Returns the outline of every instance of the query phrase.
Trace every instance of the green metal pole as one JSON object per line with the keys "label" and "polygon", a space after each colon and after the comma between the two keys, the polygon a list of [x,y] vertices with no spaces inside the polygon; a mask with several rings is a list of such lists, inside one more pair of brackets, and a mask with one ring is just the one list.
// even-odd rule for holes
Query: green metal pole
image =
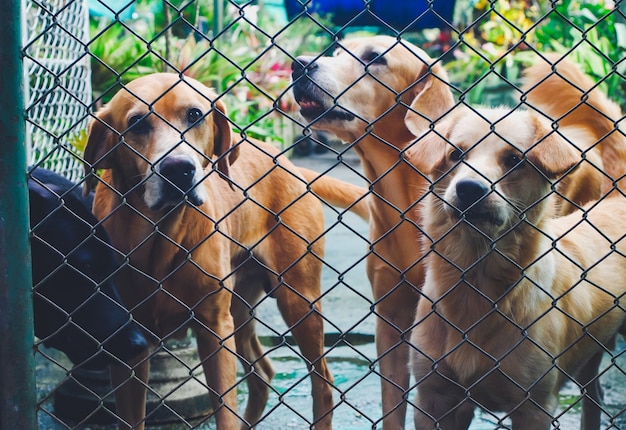
{"label": "green metal pole", "polygon": [[21,52],[22,46],[22,5],[20,0],[0,0],[0,8],[4,16],[0,31],[0,343],[0,429],[36,430],[37,426],[35,407],[36,403],[33,344],[34,344],[30,249],[28,239],[29,223],[24,110],[24,78]]}

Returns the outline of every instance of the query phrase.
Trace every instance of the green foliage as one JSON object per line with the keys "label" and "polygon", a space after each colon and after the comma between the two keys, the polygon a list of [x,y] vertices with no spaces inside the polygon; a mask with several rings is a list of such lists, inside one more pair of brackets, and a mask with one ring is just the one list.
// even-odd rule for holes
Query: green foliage
{"label": "green foliage", "polygon": [[180,38],[185,38],[188,33],[194,29],[200,29],[204,24],[214,22],[214,0],[136,0],[137,9],[139,14],[150,17],[153,27],[159,29],[163,29],[167,27],[166,16],[164,6],[167,6],[167,12],[171,18],[170,28],[174,36]]}
{"label": "green foliage", "polygon": [[459,96],[470,103],[489,104],[511,103],[519,100],[518,86],[521,70],[539,59],[542,53],[559,52],[581,65],[585,73],[600,81],[604,91],[617,102],[626,105],[626,85],[622,76],[626,71],[626,62],[621,61],[626,53],[626,25],[619,21],[619,12],[603,1],[575,0],[564,0],[557,2],[545,0],[477,0],[469,0],[473,8],[468,27],[459,34],[459,46],[454,53],[455,59],[448,64],[452,82],[462,90]]}
{"label": "green foliage", "polygon": [[120,22],[110,22],[105,19],[90,21],[92,40],[89,46],[92,57],[91,63],[92,81],[92,89],[94,93],[94,99],[104,102],[108,101],[119,88],[121,82],[125,83],[145,74],[158,70],[156,61],[150,54],[146,54],[146,42],[136,34],[129,32]]}
{"label": "green foliage", "polygon": [[608,9],[603,2],[592,2],[577,0],[571,0],[558,4],[548,15],[548,22],[537,29],[537,35],[538,45],[544,49],[566,54],[574,61],[581,65],[584,71],[597,81],[601,81],[603,90],[622,106],[626,106],[626,84],[623,77],[626,72],[626,62],[622,61],[626,53],[626,24],[618,20],[619,15],[616,9]]}
{"label": "green foliage", "polygon": [[93,20],[91,28],[92,40],[91,45],[94,94],[105,104],[119,88],[121,84],[146,74],[164,71],[183,73],[215,88],[222,96],[229,109],[229,115],[238,130],[252,137],[276,139],[277,119],[281,122],[281,114],[273,111],[291,112],[295,107],[287,94],[291,63],[296,56],[304,52],[321,52],[332,44],[331,36],[324,27],[310,20],[301,19],[288,24],[281,21],[262,6],[253,6],[249,2],[238,6],[229,2],[223,20],[224,29],[208,28],[214,17],[213,0],[182,0],[168,2],[169,24],[163,18],[163,2],[159,0],[140,0],[137,5],[138,18],[129,23],[110,22],[105,19]]}

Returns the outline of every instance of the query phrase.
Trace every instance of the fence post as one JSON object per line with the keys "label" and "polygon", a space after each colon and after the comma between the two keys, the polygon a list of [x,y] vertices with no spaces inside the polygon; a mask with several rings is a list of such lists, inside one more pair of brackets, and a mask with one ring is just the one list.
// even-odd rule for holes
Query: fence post
{"label": "fence post", "polygon": [[22,1],[0,0],[0,9],[5,17],[0,28],[0,320],[0,338],[3,344],[0,353],[0,429],[37,429],[35,408],[36,399],[34,371],[32,290],[30,251],[28,237],[29,223],[26,158],[24,99],[24,78],[21,54],[22,44]]}

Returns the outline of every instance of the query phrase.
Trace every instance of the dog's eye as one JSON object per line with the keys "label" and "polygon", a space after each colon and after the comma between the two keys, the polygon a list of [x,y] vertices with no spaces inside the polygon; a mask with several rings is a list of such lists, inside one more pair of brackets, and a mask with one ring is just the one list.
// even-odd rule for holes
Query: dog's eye
{"label": "dog's eye", "polygon": [[519,167],[522,167],[524,159],[522,155],[517,153],[513,153],[505,156],[503,163],[506,168],[510,170],[512,170]]}
{"label": "dog's eye", "polygon": [[150,129],[150,125],[146,118],[146,115],[142,114],[136,114],[131,116],[128,120],[128,131],[137,134],[146,134]]}
{"label": "dog's eye", "polygon": [[463,156],[463,151],[457,148],[451,152],[449,156],[450,160],[456,162],[461,160]]}
{"label": "dog's eye", "polygon": [[374,51],[369,51],[371,52],[367,52],[362,56],[362,60],[366,65],[369,64],[376,64],[383,65],[387,64],[385,57],[381,54]]}
{"label": "dog's eye", "polygon": [[187,112],[187,121],[188,125],[193,126],[195,126],[198,122],[204,118],[202,111],[196,108],[190,108]]}

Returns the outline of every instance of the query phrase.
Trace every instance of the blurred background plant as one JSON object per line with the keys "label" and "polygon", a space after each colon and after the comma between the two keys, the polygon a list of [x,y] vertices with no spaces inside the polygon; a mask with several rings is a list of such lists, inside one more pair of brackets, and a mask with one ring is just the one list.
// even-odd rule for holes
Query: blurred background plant
{"label": "blurred background plant", "polygon": [[580,64],[585,72],[601,82],[602,89],[621,105],[626,107],[626,84],[624,78],[626,63],[623,59],[626,49],[626,27],[623,14],[612,0],[564,0],[556,2],[548,0],[461,0],[465,5],[457,4],[458,41],[452,53],[454,58],[447,65],[452,80],[459,89],[459,97],[470,103],[494,105],[519,101],[520,92],[516,89],[522,70],[539,59],[541,54],[547,52],[559,52]]}
{"label": "blurred background plant", "polygon": [[[248,1],[216,0],[139,0],[132,2],[121,0],[124,20],[116,20],[112,11],[91,18],[92,77],[95,101],[105,104],[123,83],[152,72],[172,71],[193,77],[217,90],[223,97],[236,130],[252,137],[275,140],[281,146],[290,145],[301,130],[294,118],[295,107],[288,90],[291,61],[300,54],[329,53],[335,40],[346,33],[369,34],[390,31],[383,28],[352,28],[339,30],[331,24],[332,16],[312,20],[305,17],[287,21],[282,0]],[[403,38],[422,46],[435,56],[442,56],[457,91],[457,97],[469,103],[492,105],[518,103],[521,94],[518,89],[522,70],[540,58],[542,52],[556,51],[568,56],[582,66],[614,100],[626,107],[626,60],[626,26],[623,15],[611,0],[457,0],[453,28],[446,30],[433,29],[401,34]],[[216,11],[215,5],[223,5],[225,9]]]}
{"label": "blurred background plant", "polygon": [[293,113],[295,107],[287,91],[288,87],[292,60],[303,52],[319,52],[332,44],[331,33],[325,29],[323,18],[317,21],[300,19],[289,23],[277,13],[278,9],[264,3],[254,4],[247,2],[240,4],[226,1],[220,28],[215,26],[215,2],[211,0],[137,0],[127,20],[115,20],[111,13],[91,17],[92,86],[97,104],[106,103],[119,89],[121,84],[146,74],[166,71],[186,74],[213,88],[224,98],[235,130],[251,137],[275,140],[277,144],[290,143],[293,131],[289,130],[291,121],[286,121],[283,113]]}

